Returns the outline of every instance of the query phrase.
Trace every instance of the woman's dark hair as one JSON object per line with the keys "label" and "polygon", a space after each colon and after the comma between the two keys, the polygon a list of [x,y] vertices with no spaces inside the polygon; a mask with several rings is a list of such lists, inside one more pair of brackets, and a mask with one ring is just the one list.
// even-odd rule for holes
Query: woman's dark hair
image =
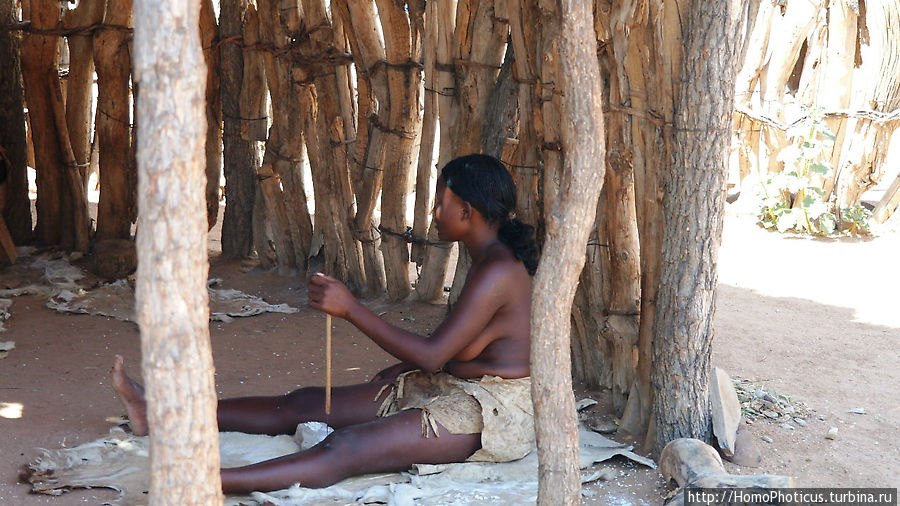
{"label": "woman's dark hair", "polygon": [[534,275],[538,264],[538,252],[534,237],[534,227],[524,223],[513,217],[516,207],[516,190],[514,181],[505,166],[497,159],[491,156],[480,154],[473,154],[453,159],[442,170],[441,177],[448,188],[464,201],[470,203],[490,224],[499,224],[498,239],[511,248],[516,258],[522,261],[530,275]]}

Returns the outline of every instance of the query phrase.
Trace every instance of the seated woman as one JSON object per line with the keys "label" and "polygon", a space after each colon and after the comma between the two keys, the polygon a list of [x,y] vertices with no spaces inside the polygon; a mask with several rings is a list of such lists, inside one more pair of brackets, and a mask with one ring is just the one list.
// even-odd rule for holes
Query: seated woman
{"label": "seated woman", "polygon": [[[370,383],[334,388],[329,423],[336,429],[324,441],[308,450],[248,466],[221,470],[223,488],[226,493],[277,490],[299,483],[303,487],[324,487],[358,474],[407,470],[413,463],[448,463],[469,460],[504,461],[519,459],[531,450],[534,438],[529,376],[531,278],[537,265],[533,228],[510,217],[515,209],[515,186],[509,173],[497,159],[483,155],[471,155],[453,160],[443,168],[437,187],[432,219],[443,241],[461,241],[473,261],[459,298],[448,317],[430,337],[416,335],[385,322],[356,300],[340,281],[318,273],[309,282],[310,307],[351,322],[374,342],[402,362],[379,373]],[[282,396],[219,400],[217,418],[219,430],[266,434],[293,434],[299,422],[324,421],[324,388],[306,387]],[[112,373],[114,385],[127,410],[136,435],[148,433],[143,389],[125,375],[121,357],[117,357]]]}

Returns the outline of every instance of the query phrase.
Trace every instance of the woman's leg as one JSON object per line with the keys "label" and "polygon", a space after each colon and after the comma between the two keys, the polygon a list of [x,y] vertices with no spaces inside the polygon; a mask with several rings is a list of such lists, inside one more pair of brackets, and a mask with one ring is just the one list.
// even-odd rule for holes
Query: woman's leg
{"label": "woman's leg", "polygon": [[[293,434],[298,424],[309,421],[327,421],[330,426],[337,428],[366,422],[376,418],[380,402],[375,402],[375,397],[384,385],[394,378],[386,378],[368,383],[332,388],[332,412],[327,418],[324,412],[324,387],[306,387],[281,396],[261,397],[250,397],[219,400],[217,415],[219,430],[264,434]],[[129,378],[124,371],[124,359],[117,355],[111,373],[113,385],[126,409],[135,435],[146,435],[149,430],[146,417],[146,404],[143,387]]]}
{"label": "woman's leg", "polygon": [[324,409],[325,390],[321,387],[305,387],[284,395],[267,397],[266,396],[225,399],[219,401],[217,412],[219,430],[272,435],[294,433],[298,424],[310,421],[327,422],[330,427],[339,428],[371,421],[376,418],[380,403],[375,398],[383,386],[393,380],[382,380],[360,384],[332,388],[331,414],[326,416]]}
{"label": "woman's leg", "polygon": [[429,431],[428,438],[422,435],[422,411],[414,408],[386,418],[377,418],[369,422],[336,430],[321,443],[306,451],[247,466],[222,470],[223,491],[227,493],[246,493],[252,491],[268,491],[286,488],[296,483],[309,488],[325,487],[350,476],[369,473],[408,470],[413,463],[439,463],[462,462],[481,447],[480,434],[451,434],[440,425],[439,437]]}

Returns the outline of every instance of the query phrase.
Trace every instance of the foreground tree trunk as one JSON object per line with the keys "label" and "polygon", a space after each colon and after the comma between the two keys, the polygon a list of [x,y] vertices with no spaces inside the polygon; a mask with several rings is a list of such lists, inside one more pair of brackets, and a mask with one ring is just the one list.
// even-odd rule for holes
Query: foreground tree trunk
{"label": "foreground tree trunk", "polygon": [[652,374],[657,454],[671,440],[683,437],[709,440],[711,425],[708,407],[708,386],[717,275],[716,264],[721,235],[725,193],[727,147],[730,141],[734,93],[733,82],[736,71],[741,17],[731,0],[717,0],[713,2],[693,1],[688,9],[682,61],[682,79],[679,86],[674,126],[675,138],[673,165],[666,178],[667,195],[663,205],[663,242],[660,287],[653,352],[654,368]]}
{"label": "foreground tree trunk", "polygon": [[580,473],[578,469],[578,443],[576,415],[572,390],[570,344],[570,314],[577,280],[584,263],[585,246],[594,219],[598,196],[603,183],[604,137],[601,82],[596,54],[596,38],[591,22],[592,16],[588,1],[563,0],[560,51],[563,74],[567,77],[562,85],[565,95],[563,106],[567,120],[563,122],[565,165],[557,197],[547,223],[547,233],[543,257],[534,281],[534,299],[532,305],[532,336],[531,357],[536,436],[539,454],[539,482],[538,505],[580,504]]}
{"label": "foreground tree trunk", "polygon": [[205,68],[198,35],[199,4],[160,0],[138,0],[135,11],[137,24],[134,37],[135,77],[141,88],[137,106],[143,129],[138,141],[141,224],[137,241],[139,261],[135,304],[142,336],[143,373],[146,383],[151,463],[150,504],[222,504],[216,419],[216,400],[209,335],[207,281],[207,228],[205,194],[205,122],[197,120],[204,117]]}
{"label": "foreground tree trunk", "polygon": [[[0,202],[5,201],[5,205],[0,205],[0,210],[14,242],[19,245],[31,242],[32,226],[30,203],[27,192],[26,165],[26,139],[21,68],[19,64],[19,43],[13,32],[2,30],[0,34],[0,68],[4,69],[0,74],[0,110],[4,111],[4,120],[0,124],[0,165],[6,164],[5,198],[0,194]],[[0,25],[7,25],[17,21],[14,8],[14,2],[3,0],[0,4]],[[0,182],[0,188],[5,186]]]}

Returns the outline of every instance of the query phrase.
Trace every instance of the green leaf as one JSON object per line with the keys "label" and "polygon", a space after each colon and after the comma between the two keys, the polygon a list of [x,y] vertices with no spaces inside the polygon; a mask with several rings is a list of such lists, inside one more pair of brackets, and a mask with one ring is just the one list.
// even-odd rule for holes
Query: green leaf
{"label": "green leaf", "polygon": [[805,208],[809,208],[815,201],[816,199],[813,197],[809,195],[805,194],[801,202],[801,207]]}
{"label": "green leaf", "polygon": [[832,142],[836,140],[836,137],[829,130],[825,129],[824,129],[820,132],[822,136],[823,137]]}
{"label": "green leaf", "polygon": [[818,226],[820,230],[824,235],[828,236],[833,234],[835,230],[836,226],[836,221],[834,216],[830,213],[824,213],[819,217],[818,222]]}
{"label": "green leaf", "polygon": [[806,192],[816,194],[819,198],[824,197],[825,193],[823,189],[815,186],[807,186],[805,189]]}
{"label": "green leaf", "polygon": [[810,171],[826,176],[832,170],[827,166],[820,163],[814,163],[810,165]]}

